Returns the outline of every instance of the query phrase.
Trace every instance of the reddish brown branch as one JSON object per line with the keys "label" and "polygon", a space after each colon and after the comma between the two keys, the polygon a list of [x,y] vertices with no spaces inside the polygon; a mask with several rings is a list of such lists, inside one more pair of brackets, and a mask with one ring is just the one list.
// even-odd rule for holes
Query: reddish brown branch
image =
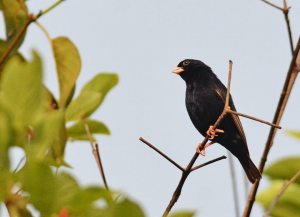
{"label": "reddish brown branch", "polygon": [[226,156],[222,156],[220,157],[219,157],[215,159],[199,165],[192,168],[191,171],[191,172],[195,170],[199,169],[212,163],[222,160],[228,158]]}
{"label": "reddish brown branch", "polygon": [[[30,24],[30,23],[34,21],[37,17],[31,14],[29,14],[27,20],[24,25],[21,29],[19,33],[17,34],[12,42],[6,51],[5,51],[0,60],[0,67],[1,69],[3,65],[9,56],[9,55],[13,49],[19,41],[24,34],[27,28]],[[0,72],[1,74],[1,70]]]}
{"label": "reddish brown branch", "polygon": [[154,146],[147,141],[141,137],[138,139],[141,141],[157,152],[165,158],[175,166],[182,171],[186,170],[183,168],[173,160],[169,157]]}
{"label": "reddish brown branch", "polygon": [[[288,71],[284,85],[277,107],[276,111],[274,116],[273,123],[277,125],[279,124],[286,106],[289,96],[296,78],[298,73],[300,69],[300,36]],[[271,147],[273,144],[275,135],[277,131],[273,126],[270,130],[268,138],[265,147],[264,151],[262,155],[259,167],[259,171],[262,173]],[[252,186],[251,190],[248,197],[248,201],[244,211],[243,217],[249,217],[250,215],[257,191],[260,181],[261,180],[256,180],[256,181]]]}
{"label": "reddish brown branch", "polygon": [[109,188],[106,181],[105,175],[102,164],[100,155],[99,150],[98,144],[95,145],[95,148],[94,146],[91,135],[89,129],[88,125],[86,123],[85,125],[85,129],[87,133],[89,139],[93,154],[97,163],[102,179],[106,189],[109,190]]}
{"label": "reddish brown branch", "polygon": [[279,129],[281,129],[281,127],[275,124],[259,119],[245,114],[230,110],[227,112],[229,113],[245,117],[259,122],[275,127]]}
{"label": "reddish brown branch", "polygon": [[283,0],[284,3],[284,7],[282,8],[266,0],[261,0],[264,2],[270,5],[275,8],[276,8],[280,10],[284,13],[285,19],[287,26],[289,36],[289,40],[291,49],[292,56],[294,53],[294,49],[291,30],[289,19],[289,18],[288,14],[291,7],[288,7],[287,4],[286,0]]}

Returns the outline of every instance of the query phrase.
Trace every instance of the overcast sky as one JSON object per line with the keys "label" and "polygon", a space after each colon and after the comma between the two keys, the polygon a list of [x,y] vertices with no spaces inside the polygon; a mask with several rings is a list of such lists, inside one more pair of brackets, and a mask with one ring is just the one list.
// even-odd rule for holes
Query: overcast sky
{"label": "overcast sky", "polygon": [[[82,61],[82,70],[78,80],[76,94],[82,86],[99,72],[117,72],[120,78],[119,84],[110,92],[102,105],[92,117],[105,123],[111,131],[111,136],[97,136],[108,184],[112,189],[121,191],[128,195],[142,206],[148,217],[160,217],[169,202],[181,176],[181,172],[155,152],[139,141],[139,137],[143,137],[183,166],[187,165],[194,153],[197,145],[203,138],[192,125],[185,108],[185,82],[178,76],[170,72],[182,59],[191,58],[201,60],[211,67],[223,83],[227,83],[228,61],[233,60],[233,69],[231,93],[238,111],[272,122],[273,117],[291,59],[291,55],[287,31],[283,13],[261,1],[233,0],[198,1],[166,0],[138,1],[130,0],[92,1],[71,0],[64,2],[52,11],[38,20],[48,30],[52,38],[65,35],[72,40],[79,50]],[[233,195],[228,160],[223,160],[191,174],[185,184],[180,198],[173,210],[186,209],[197,210],[197,216],[205,217],[218,216],[234,216]],[[297,79],[282,120],[281,125],[284,129],[278,132],[267,162],[267,166],[277,159],[300,154],[299,142],[287,136],[284,130],[291,129],[299,130],[300,83]],[[87,142],[68,143],[65,160],[74,167],[71,171],[82,185],[102,184],[96,163]],[[32,47],[42,56],[44,66],[44,82],[58,97],[58,85],[50,46],[44,33],[33,23],[29,28],[21,52],[30,59]],[[269,131],[269,126],[247,119],[241,118],[247,138],[252,161],[258,165]],[[288,0],[288,4],[292,6],[290,17],[294,42],[296,44],[300,31],[300,3],[296,0]],[[238,161],[235,161],[240,202],[240,210],[244,209],[245,199],[243,170]],[[206,157],[198,157],[197,164],[228,154],[226,150],[218,144],[208,148]],[[38,13],[56,1],[27,1],[30,12]],[[257,203],[253,209],[252,216],[261,216],[264,210]],[[24,154],[19,149],[11,152],[15,159],[14,166]],[[267,178],[263,177],[259,191],[269,186]],[[1,17],[0,33],[1,39],[6,35]],[[282,7],[282,0],[272,0],[276,4]]]}

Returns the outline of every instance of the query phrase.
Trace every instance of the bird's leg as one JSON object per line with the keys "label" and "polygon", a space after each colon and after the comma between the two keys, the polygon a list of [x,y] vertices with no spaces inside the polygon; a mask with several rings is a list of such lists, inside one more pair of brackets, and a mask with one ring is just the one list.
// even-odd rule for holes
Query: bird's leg
{"label": "bird's leg", "polygon": [[210,136],[209,140],[210,138],[210,140],[214,139],[215,136],[219,136],[215,134],[218,133],[224,133],[224,131],[220,129],[215,129],[214,131],[213,126],[210,126],[207,132],[206,132],[208,136]]}
{"label": "bird's leg", "polygon": [[207,144],[206,144],[201,152],[200,147],[202,146],[202,142],[201,144],[200,142],[196,149],[196,152],[201,155],[204,156],[205,156],[206,153],[205,148],[206,148],[215,143],[216,142],[211,142]]}

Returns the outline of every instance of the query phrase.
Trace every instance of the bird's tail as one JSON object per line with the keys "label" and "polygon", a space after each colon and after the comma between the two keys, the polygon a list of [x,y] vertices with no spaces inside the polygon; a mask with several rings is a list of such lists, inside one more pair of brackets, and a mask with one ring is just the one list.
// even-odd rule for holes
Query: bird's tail
{"label": "bird's tail", "polygon": [[247,158],[243,157],[244,158],[239,158],[239,160],[248,178],[251,183],[254,183],[256,179],[261,179],[261,174],[255,165],[252,161],[249,155],[248,154]]}

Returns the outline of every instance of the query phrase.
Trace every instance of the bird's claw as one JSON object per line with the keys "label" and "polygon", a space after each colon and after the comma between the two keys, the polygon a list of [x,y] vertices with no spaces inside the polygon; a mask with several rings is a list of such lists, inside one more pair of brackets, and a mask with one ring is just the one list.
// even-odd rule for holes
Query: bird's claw
{"label": "bird's claw", "polygon": [[211,140],[215,138],[213,137],[219,136],[215,134],[218,133],[224,133],[224,131],[220,129],[215,129],[214,131],[213,126],[210,126],[206,133],[208,133],[206,134],[211,137],[209,139]]}
{"label": "bird's claw", "polygon": [[196,152],[201,155],[204,156],[205,156],[206,153],[205,148],[205,146],[202,150],[201,152],[200,147],[202,146],[202,142],[201,144],[200,142],[196,149]]}
{"label": "bird's claw", "polygon": [[202,148],[202,150],[199,149],[202,147],[202,143],[199,143],[196,149],[196,152],[201,155],[204,156],[206,155],[206,153],[205,149],[215,143],[216,142],[211,142],[207,144]]}

